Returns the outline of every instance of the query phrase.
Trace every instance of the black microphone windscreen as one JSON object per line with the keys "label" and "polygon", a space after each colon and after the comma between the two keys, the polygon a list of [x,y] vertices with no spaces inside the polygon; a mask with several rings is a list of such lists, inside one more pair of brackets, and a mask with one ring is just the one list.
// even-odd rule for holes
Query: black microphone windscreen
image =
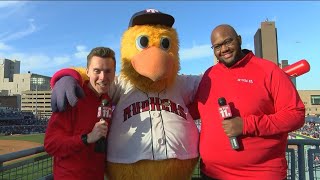
{"label": "black microphone windscreen", "polygon": [[226,104],[226,99],[224,97],[220,97],[218,100],[218,104],[221,106],[227,105]]}
{"label": "black microphone windscreen", "polygon": [[103,99],[102,101],[102,105],[105,106],[108,104],[108,100],[107,99]]}

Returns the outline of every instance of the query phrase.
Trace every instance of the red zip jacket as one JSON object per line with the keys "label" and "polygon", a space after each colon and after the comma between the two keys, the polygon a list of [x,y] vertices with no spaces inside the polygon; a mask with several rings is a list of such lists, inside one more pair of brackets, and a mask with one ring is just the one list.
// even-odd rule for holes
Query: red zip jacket
{"label": "red zip jacket", "polygon": [[55,180],[87,180],[91,179],[98,180],[104,180],[104,175],[106,155],[101,153],[96,153],[94,150],[95,143],[89,144],[88,146],[83,143],[81,139],[81,135],[90,133],[97,121],[98,123],[97,114],[98,106],[100,105],[102,98],[110,99],[105,94],[99,98],[91,89],[88,88],[87,81],[83,87],[86,96],[78,101],[76,107],[72,108],[69,106],[66,111],[63,112],[53,113],[49,122],[46,132],[44,142],[45,149],[50,155],[54,156],[54,161],[53,174]]}
{"label": "red zip jacket", "polygon": [[[250,50],[244,58],[229,68],[220,63],[208,69],[205,73],[200,83],[194,104],[190,106],[190,112],[195,118],[199,112],[201,118],[200,149],[200,153],[203,163],[200,171],[211,177],[223,180],[254,180],[258,179],[263,180],[281,180],[287,177],[287,166],[285,155],[288,132],[295,130],[303,126],[305,112],[304,105],[289,77],[280,69],[273,62],[255,57]],[[218,105],[218,98],[225,97],[226,101],[230,105],[233,116],[240,116],[243,120],[243,135],[238,137],[238,140],[241,148],[237,151],[232,149],[230,143],[229,139],[224,132],[221,123],[224,120],[219,116]]]}

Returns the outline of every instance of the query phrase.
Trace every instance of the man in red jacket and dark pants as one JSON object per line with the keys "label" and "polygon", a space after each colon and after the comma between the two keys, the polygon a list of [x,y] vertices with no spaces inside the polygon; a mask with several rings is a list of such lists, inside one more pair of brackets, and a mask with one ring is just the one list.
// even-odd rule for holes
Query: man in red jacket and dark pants
{"label": "man in red jacket and dark pants", "polygon": [[[100,121],[97,117],[97,110],[103,99],[110,100],[107,94],[110,85],[113,81],[115,76],[115,54],[113,50],[103,47],[97,47],[91,51],[87,58],[87,74],[90,80],[83,83],[83,89],[85,94],[84,98],[79,99],[75,107],[68,106],[65,112],[54,112],[51,117],[48,127],[46,131],[44,143],[45,149],[49,154],[53,155],[54,159],[53,175],[55,180],[104,180],[104,176],[106,156],[105,152],[100,153],[95,151],[95,143],[101,138],[107,136],[108,127],[105,121]],[[81,81],[80,76],[77,80]]]}
{"label": "man in red jacket and dark pants", "polygon": [[[285,156],[288,132],[295,130],[303,126],[305,114],[305,108],[293,84],[288,76],[277,65],[270,61],[256,57],[251,51],[241,49],[241,38],[230,25],[220,25],[213,30],[211,36],[212,47],[215,55],[219,61],[217,65],[210,67],[205,73],[200,83],[194,103],[190,107],[190,113],[196,118],[201,118],[200,149],[200,155],[202,159],[201,170],[204,179],[235,180],[281,180],[286,179],[287,173],[287,164]],[[218,100],[221,96],[225,98],[233,114],[232,118],[225,120],[220,116]],[[236,150],[231,147],[229,137],[237,137],[240,148]]]}

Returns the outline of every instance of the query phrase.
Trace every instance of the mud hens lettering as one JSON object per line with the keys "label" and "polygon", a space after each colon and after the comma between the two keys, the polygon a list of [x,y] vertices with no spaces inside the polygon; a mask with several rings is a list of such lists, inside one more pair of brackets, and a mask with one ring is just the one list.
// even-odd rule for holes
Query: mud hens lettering
{"label": "mud hens lettering", "polygon": [[182,117],[182,118],[186,119],[186,115],[184,111],[184,108],[172,101],[168,99],[161,99],[156,97],[152,97],[147,100],[139,102],[136,102],[132,104],[124,109],[124,122],[133,116],[143,112],[150,111],[160,111],[162,110],[170,112]]}

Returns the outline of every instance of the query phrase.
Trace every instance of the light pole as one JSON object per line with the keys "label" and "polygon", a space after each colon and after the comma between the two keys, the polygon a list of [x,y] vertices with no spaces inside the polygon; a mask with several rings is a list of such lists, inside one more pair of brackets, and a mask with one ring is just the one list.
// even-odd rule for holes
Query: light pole
{"label": "light pole", "polygon": [[33,85],[35,85],[36,94],[35,103],[35,116],[38,117],[38,85],[42,85],[44,83],[44,79],[40,77],[33,77],[32,80]]}
{"label": "light pole", "polygon": [[36,119],[38,114],[37,111],[37,106],[38,92],[38,79],[37,77],[36,90],[36,104],[35,111]]}

